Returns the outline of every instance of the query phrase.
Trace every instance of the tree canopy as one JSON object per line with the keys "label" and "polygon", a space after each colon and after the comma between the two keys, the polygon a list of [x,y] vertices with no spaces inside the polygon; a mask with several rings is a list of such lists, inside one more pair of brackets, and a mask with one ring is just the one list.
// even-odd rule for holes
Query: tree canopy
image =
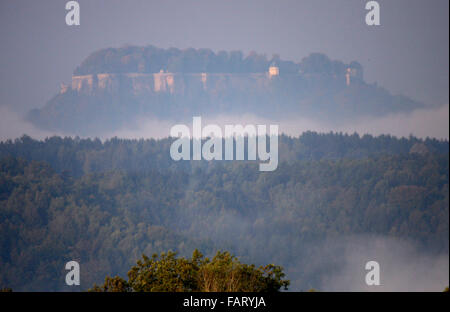
{"label": "tree canopy", "polygon": [[290,282],[284,279],[283,268],[272,264],[258,267],[242,263],[228,252],[218,251],[212,259],[206,258],[196,249],[190,258],[177,257],[175,252],[162,253],[159,257],[156,253],[150,258],[144,255],[128,273],[128,282],[119,276],[111,277],[107,276],[103,285],[96,285],[89,291],[112,292],[187,292],[195,291],[206,292],[274,292],[282,289],[287,290]]}

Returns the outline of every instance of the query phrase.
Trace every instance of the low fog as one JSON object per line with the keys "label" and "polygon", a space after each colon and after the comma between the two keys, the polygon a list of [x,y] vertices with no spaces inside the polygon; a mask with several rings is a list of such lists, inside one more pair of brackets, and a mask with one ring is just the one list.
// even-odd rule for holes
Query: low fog
{"label": "low fog", "polygon": [[[306,131],[356,133],[361,135],[368,134],[377,135],[388,134],[400,137],[407,137],[413,135],[419,138],[429,137],[449,140],[449,105],[447,104],[438,108],[418,109],[410,113],[393,114],[379,118],[370,117],[357,119],[351,124],[345,123],[338,120],[332,123],[300,117],[284,120],[273,120],[257,117],[251,114],[237,116],[225,115],[214,117],[202,117],[202,126],[209,124],[217,124],[222,127],[226,124],[278,124],[280,133],[284,133],[293,136],[297,136]],[[43,139],[52,135],[85,137],[75,133],[52,132],[39,129],[25,120],[23,116],[4,106],[0,106],[0,140],[15,139],[25,134],[37,139]],[[169,135],[171,127],[178,122],[151,118],[140,118],[121,129],[106,133],[94,133],[89,137],[97,137],[104,139],[115,137],[132,139],[137,138],[163,138]],[[192,119],[187,124],[192,130]]]}
{"label": "low fog", "polygon": [[[300,117],[289,120],[271,120],[260,118],[250,114],[236,116],[202,117],[202,126],[209,124],[217,124],[222,127],[226,124],[279,124],[279,131],[288,135],[297,136],[306,131],[327,132],[359,133],[360,135],[369,134],[375,135],[390,134],[399,137],[407,137],[411,135],[421,138],[430,137],[440,139],[449,139],[449,105],[447,104],[438,108],[426,109],[419,109],[409,113],[392,114],[381,118],[363,118],[356,120],[351,124],[341,122],[337,120],[332,124]],[[124,138],[158,138],[167,137],[171,128],[177,122],[161,121],[154,119],[140,119],[132,126],[111,133],[102,135],[102,139],[116,136]],[[192,130],[192,119],[188,125]]]}
{"label": "low fog", "polygon": [[[320,259],[310,269],[318,269],[322,266],[333,263],[335,268],[332,272],[324,272],[319,288],[328,291],[443,291],[445,287],[449,285],[449,254],[436,255],[419,250],[412,242],[386,237],[360,235],[362,236],[344,237],[338,238],[328,241],[317,247],[317,255],[314,259]],[[379,262],[380,268],[380,286],[366,286],[365,277],[368,272],[365,268],[365,264],[371,260]]]}
{"label": "low fog", "polygon": [[63,135],[61,134],[55,133],[38,129],[30,123],[24,120],[23,116],[5,106],[0,106],[0,140],[4,141],[8,139],[15,139],[20,137],[25,134],[36,139],[44,139],[47,137],[55,135]]}

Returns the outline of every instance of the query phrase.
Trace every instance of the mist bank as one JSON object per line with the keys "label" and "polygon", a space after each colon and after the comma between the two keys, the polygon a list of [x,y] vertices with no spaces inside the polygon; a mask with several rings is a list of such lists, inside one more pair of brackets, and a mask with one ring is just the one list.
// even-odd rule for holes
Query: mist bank
{"label": "mist bank", "polygon": [[[414,241],[379,235],[363,235],[341,236],[328,239],[312,247],[312,257],[317,260],[307,268],[312,275],[317,274],[321,276],[317,286],[319,290],[328,291],[368,291],[375,292],[379,291],[398,292],[425,291],[442,292],[449,284],[449,254],[427,252],[420,248]],[[380,285],[367,286],[365,279],[369,271],[364,267],[368,261],[376,261],[380,266]]]}
{"label": "mist bank", "polygon": [[8,139],[13,139],[21,137],[23,135],[29,135],[37,139],[44,139],[51,136],[58,135],[62,135],[62,132],[48,131],[40,129],[36,127],[31,123],[25,120],[23,114],[18,113],[6,106],[0,106],[0,140],[4,141]]}
{"label": "mist bank", "polygon": [[[216,117],[202,117],[203,125],[212,124],[218,125],[222,128],[226,125],[232,124],[251,125],[263,124],[265,125],[278,124],[280,133],[296,137],[307,131],[311,131],[323,133],[334,132],[351,134],[356,133],[360,135],[368,134],[376,136],[381,135],[390,135],[398,137],[406,137],[413,136],[425,139],[426,137],[449,140],[449,105],[447,104],[440,107],[415,110],[409,113],[402,113],[390,114],[384,117],[358,118],[350,122],[341,122],[337,119],[332,121],[321,121],[316,119],[299,117],[292,118],[274,119],[262,118],[252,114],[232,115],[228,115],[224,114]],[[171,127],[181,122],[178,121],[171,121],[148,118],[140,118],[134,123],[118,130],[103,134],[99,137],[106,139],[114,137],[133,139],[146,138],[163,138],[169,135]],[[186,125],[192,128],[192,120],[186,120]]]}
{"label": "mist bank", "polygon": [[[223,115],[216,117],[203,117],[203,124],[216,124],[222,127],[228,124],[266,124],[278,124],[280,133],[296,137],[307,131],[326,133],[331,132],[339,132],[351,134],[390,135],[398,137],[407,137],[411,135],[420,138],[433,138],[449,140],[449,104],[440,107],[423,109],[417,109],[409,113],[398,113],[376,118],[357,118],[351,122],[341,123],[337,120],[325,122],[316,119],[299,117],[294,118],[274,119],[261,118],[252,114],[232,115]],[[73,137],[78,136],[82,138],[95,137],[105,140],[115,137],[129,139],[159,139],[168,137],[172,126],[180,123],[180,121],[170,120],[163,120],[155,118],[138,118],[114,131],[95,131],[91,134],[84,134],[77,132],[55,131],[41,130],[25,119],[23,114],[18,113],[4,106],[0,106],[0,140],[15,139],[25,134],[37,139],[42,139],[56,135]],[[192,119],[186,119],[185,124],[192,127]]]}

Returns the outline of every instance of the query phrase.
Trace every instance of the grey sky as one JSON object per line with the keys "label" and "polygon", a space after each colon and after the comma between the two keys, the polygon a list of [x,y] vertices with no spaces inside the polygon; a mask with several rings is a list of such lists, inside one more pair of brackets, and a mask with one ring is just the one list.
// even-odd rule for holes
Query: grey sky
{"label": "grey sky", "polygon": [[165,48],[173,46],[180,48],[210,48],[214,50],[242,50],[247,53],[252,50],[270,55],[277,53],[283,58],[298,61],[312,52],[323,52],[331,58],[347,62],[355,60],[364,65],[366,81],[377,83],[395,94],[404,94],[427,104],[448,104],[449,62],[449,0],[380,0],[381,12],[381,26],[370,27],[364,24],[366,0],[301,0],[297,1],[253,0],[185,0],[181,1],[165,0],[154,1],[132,0],[127,1],[111,0],[79,0],[81,11],[81,26],[68,27],[65,23],[65,0],[28,1],[24,0],[1,0],[0,5],[0,68],[0,103],[21,112],[32,107],[40,107],[58,91],[60,82],[69,82],[73,70],[86,56],[95,50],[106,47],[117,47],[127,44],[144,45],[151,44]]}

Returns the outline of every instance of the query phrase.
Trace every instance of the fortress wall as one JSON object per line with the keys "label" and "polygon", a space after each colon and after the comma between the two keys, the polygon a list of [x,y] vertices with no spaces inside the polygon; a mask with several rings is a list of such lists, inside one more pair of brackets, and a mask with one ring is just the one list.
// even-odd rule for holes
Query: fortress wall
{"label": "fortress wall", "polygon": [[226,88],[231,88],[235,90],[245,90],[254,89],[259,90],[268,87],[270,83],[270,79],[269,79],[267,74],[263,73],[246,73],[242,74],[228,73],[215,73],[209,74],[199,74],[202,85],[205,90],[220,90]]}
{"label": "fortress wall", "polygon": [[97,87],[98,89],[102,89],[110,91],[116,90],[119,88],[120,82],[118,75],[112,74],[97,74]]}
{"label": "fortress wall", "polygon": [[154,76],[151,74],[134,73],[124,74],[124,79],[130,80],[129,81],[132,89],[135,94],[150,93],[154,92]]}
{"label": "fortress wall", "polygon": [[153,73],[154,83],[154,92],[167,92],[169,87],[169,84],[173,89],[173,75],[166,73],[155,73],[154,75]]}
{"label": "fortress wall", "polygon": [[76,76],[72,76],[72,90],[82,93],[89,93],[95,90],[105,90],[109,92],[117,91],[120,87],[131,88],[135,94],[165,92],[173,94],[184,94],[187,90],[187,88],[195,90],[219,90],[225,88],[232,88],[236,90],[247,90],[251,88],[258,90],[262,90],[270,86],[271,81],[276,77],[271,77],[266,73],[194,73],[190,74],[168,73],[155,73],[151,74],[137,73],[114,74],[106,73],[99,74]]}
{"label": "fortress wall", "polygon": [[73,76],[72,79],[72,89],[77,91],[80,92],[87,91],[91,91],[93,88],[93,75],[85,75],[81,76]]}

